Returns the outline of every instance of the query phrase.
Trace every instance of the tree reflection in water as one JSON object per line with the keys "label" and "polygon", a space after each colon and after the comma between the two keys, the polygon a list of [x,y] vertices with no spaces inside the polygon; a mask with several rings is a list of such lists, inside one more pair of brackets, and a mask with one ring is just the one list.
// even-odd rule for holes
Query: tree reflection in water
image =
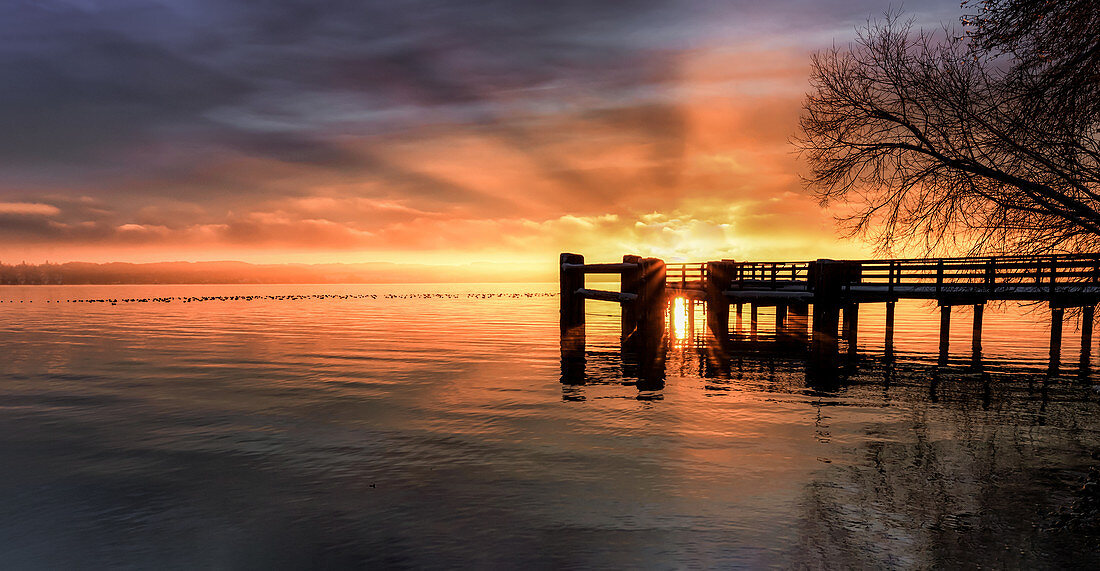
{"label": "tree reflection in water", "polygon": [[[915,356],[900,362],[882,355],[868,355],[830,380],[807,379],[802,354],[769,342],[739,343],[692,331],[691,335],[674,335],[646,355],[606,350],[587,351],[583,383],[628,385],[633,377],[644,398],[658,398],[666,375],[672,383],[700,379],[708,395],[745,391],[797,396],[814,410],[813,437],[833,450],[805,485],[799,501],[798,532],[791,563],[799,567],[923,567],[964,565],[977,567],[1100,566],[1095,534],[1064,531],[1053,514],[1072,505],[1091,466],[1095,465],[1100,426],[1096,393],[1090,384],[1007,367],[992,371],[974,365],[937,366],[934,355]],[[857,436],[850,425],[841,428],[842,438],[834,438],[830,424],[838,407],[865,408]],[[564,399],[578,398],[574,387],[563,375]]]}

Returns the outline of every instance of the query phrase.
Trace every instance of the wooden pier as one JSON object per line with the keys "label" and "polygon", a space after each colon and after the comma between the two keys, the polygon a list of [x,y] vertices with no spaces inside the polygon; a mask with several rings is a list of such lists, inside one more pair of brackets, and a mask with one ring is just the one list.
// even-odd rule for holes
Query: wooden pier
{"label": "wooden pier", "polygon": [[[983,309],[989,301],[1018,301],[1047,303],[1051,313],[1049,370],[1056,374],[1061,362],[1062,322],[1066,308],[1079,308],[1082,315],[1080,369],[1087,372],[1091,355],[1092,322],[1100,295],[1100,255],[1064,255],[871,260],[818,260],[806,262],[753,262],[729,260],[669,265],[658,259],[624,255],[622,263],[585,264],[582,255],[562,254],[560,259],[562,355],[583,353],[584,304],[587,299],[616,302],[622,305],[622,336],[624,349],[648,351],[663,342],[665,303],[675,296],[706,304],[707,326],[719,340],[730,338],[730,307],[736,307],[735,333],[743,333],[743,305],[750,306],[749,340],[757,339],[757,307],[775,307],[775,341],[808,351],[808,373],[828,373],[838,368],[840,339],[845,339],[849,355],[856,356],[859,307],[870,302],[886,304],[885,356],[893,355],[894,304],[901,299],[935,300],[940,308],[939,362],[948,362],[952,306],[973,305],[971,360],[980,362]],[[621,273],[621,292],[586,289],[584,275],[592,273]]]}

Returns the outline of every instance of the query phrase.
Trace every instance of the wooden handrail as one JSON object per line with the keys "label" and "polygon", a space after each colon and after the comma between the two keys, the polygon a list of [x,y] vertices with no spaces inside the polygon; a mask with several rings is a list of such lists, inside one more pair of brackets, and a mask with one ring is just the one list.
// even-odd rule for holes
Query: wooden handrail
{"label": "wooden handrail", "polygon": [[[869,286],[884,285],[891,296],[903,287],[933,285],[940,294],[961,289],[968,291],[980,290],[992,295],[1002,287],[1019,287],[1029,283],[1054,296],[1060,286],[1080,286],[1100,283],[1100,254],[1037,255],[894,259],[884,260],[836,260],[855,266],[850,283],[862,283]],[[733,262],[728,274],[729,286],[736,290],[776,289],[794,284],[804,284],[809,288],[809,262],[762,261],[758,262]],[[669,277],[685,287],[690,283],[705,282],[707,278],[705,263],[668,264]]]}
{"label": "wooden handrail", "polygon": [[582,264],[567,263],[563,263],[562,266],[563,271],[580,271],[584,273],[620,273],[636,269],[639,264],[625,263]]}
{"label": "wooden handrail", "polygon": [[580,288],[575,291],[575,294],[587,299],[626,303],[635,301],[639,295],[632,293],[627,293]]}

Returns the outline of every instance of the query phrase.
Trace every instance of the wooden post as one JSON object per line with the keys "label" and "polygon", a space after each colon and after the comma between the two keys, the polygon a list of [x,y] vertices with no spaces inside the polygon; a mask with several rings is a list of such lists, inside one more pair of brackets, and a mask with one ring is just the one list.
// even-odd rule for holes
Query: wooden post
{"label": "wooden post", "polygon": [[846,305],[842,308],[841,313],[840,338],[843,339],[847,339],[848,334],[851,327],[850,323],[851,317],[850,305]]}
{"label": "wooden post", "polygon": [[972,348],[972,360],[975,365],[981,361],[982,346],[981,342],[984,308],[984,304],[975,304],[973,308]]}
{"label": "wooden post", "polygon": [[731,264],[724,262],[708,262],[706,266],[707,270],[705,283],[707,324],[713,335],[723,342],[728,340],[729,330],[729,301],[723,292],[730,286],[731,278],[729,271]]}
{"label": "wooden post", "polygon": [[743,334],[743,303],[737,303],[736,306],[735,333],[739,339],[740,339]]}
{"label": "wooden post", "polygon": [[728,344],[722,342],[716,338],[707,338],[705,341],[705,350],[702,361],[703,368],[702,377],[709,378],[729,379],[731,371],[731,362]]}
{"label": "wooden post", "polygon": [[664,261],[654,258],[646,258],[641,261],[643,281],[642,294],[639,299],[639,331],[644,335],[646,343],[654,343],[659,344],[663,339],[665,320],[664,310],[666,282],[667,277]]}
{"label": "wooden post", "polygon": [[647,259],[639,259],[638,282],[638,297],[635,302],[635,310],[637,318],[637,325],[630,346],[634,349],[640,350],[644,347],[646,339],[651,333],[646,329],[650,326],[649,317],[649,311],[651,303],[649,296],[652,289],[649,284],[649,265]]}
{"label": "wooden post", "polygon": [[853,303],[846,306],[844,310],[846,329],[845,339],[848,345],[848,353],[849,357],[854,357],[857,355],[858,341],[858,304]]}
{"label": "wooden post", "polygon": [[1050,263],[1050,270],[1049,289],[1051,297],[1053,298],[1056,292],[1056,281],[1058,270],[1058,261],[1056,256],[1051,256]]}
{"label": "wooden post", "polygon": [[804,346],[809,340],[808,331],[809,322],[808,315],[808,304],[801,302],[790,304],[788,318],[785,328],[789,335],[792,342],[800,344]]}
{"label": "wooden post", "polygon": [[750,304],[750,341],[757,342],[758,322],[758,304],[754,302]]}
{"label": "wooden post", "polygon": [[886,304],[886,309],[885,318],[886,322],[885,327],[885,335],[884,344],[885,354],[887,358],[893,358],[893,352],[894,329],[895,313],[895,301],[888,301]]}
{"label": "wooden post", "polygon": [[943,365],[947,363],[949,354],[950,328],[950,319],[951,305],[941,305],[940,335],[939,340],[939,364]]}
{"label": "wooden post", "polygon": [[689,297],[685,299],[685,305],[687,321],[687,340],[694,340],[695,319],[694,319],[696,300]]}
{"label": "wooden post", "polygon": [[1050,353],[1049,374],[1056,374],[1060,367],[1061,344],[1064,309],[1060,307],[1052,308],[1050,340]]}
{"label": "wooden post", "polygon": [[788,307],[785,305],[781,304],[776,306],[775,311],[775,337],[776,341],[783,343],[789,342],[787,327],[787,319]]}
{"label": "wooden post", "polygon": [[576,290],[584,287],[584,272],[577,269],[565,270],[565,264],[584,264],[584,259],[582,255],[563,253],[559,257],[560,287],[560,339],[562,382],[568,384],[580,384],[584,383],[585,348],[584,298],[576,294]]}
{"label": "wooden post", "polygon": [[1093,326],[1095,310],[1095,306],[1088,305],[1082,308],[1081,321],[1081,339],[1080,362],[1080,371],[1087,374],[1091,368],[1091,350]]}
{"label": "wooden post", "polygon": [[808,364],[808,373],[817,378],[835,377],[838,354],[837,328],[839,319],[839,308],[843,270],[842,264],[829,259],[820,259],[810,264],[810,282],[813,288],[813,325],[810,360]]}
{"label": "wooden post", "polygon": [[630,293],[640,296],[633,302],[621,304],[621,340],[624,350],[632,351],[636,348],[632,345],[637,341],[636,333],[639,325],[639,310],[643,288],[642,257],[634,255],[623,255],[623,263],[636,264],[635,268],[623,271],[621,275],[621,292]]}
{"label": "wooden post", "polygon": [[657,388],[663,384],[665,324],[666,297],[665,293],[666,273],[664,263],[660,260],[649,258],[642,259],[635,256],[624,257],[625,263],[637,263],[638,268],[629,270],[624,274],[625,287],[634,288],[637,296],[634,301],[623,305],[632,306],[628,315],[632,316],[624,322],[624,338],[623,342],[624,366],[629,362],[636,364],[639,378],[638,385],[639,389]]}
{"label": "wooden post", "polygon": [[560,328],[563,336],[575,334],[578,330],[583,337],[584,325],[584,298],[574,292],[584,287],[584,272],[577,269],[565,270],[565,264],[584,264],[584,259],[582,255],[563,253],[560,257]]}

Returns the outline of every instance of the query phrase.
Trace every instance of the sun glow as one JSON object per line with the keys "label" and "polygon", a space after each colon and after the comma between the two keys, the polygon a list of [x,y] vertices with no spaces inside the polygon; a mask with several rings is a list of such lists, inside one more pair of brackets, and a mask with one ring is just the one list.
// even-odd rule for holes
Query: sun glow
{"label": "sun glow", "polygon": [[686,340],[689,335],[689,323],[687,301],[684,297],[678,297],[673,299],[672,315],[673,335],[674,339],[681,341]]}

